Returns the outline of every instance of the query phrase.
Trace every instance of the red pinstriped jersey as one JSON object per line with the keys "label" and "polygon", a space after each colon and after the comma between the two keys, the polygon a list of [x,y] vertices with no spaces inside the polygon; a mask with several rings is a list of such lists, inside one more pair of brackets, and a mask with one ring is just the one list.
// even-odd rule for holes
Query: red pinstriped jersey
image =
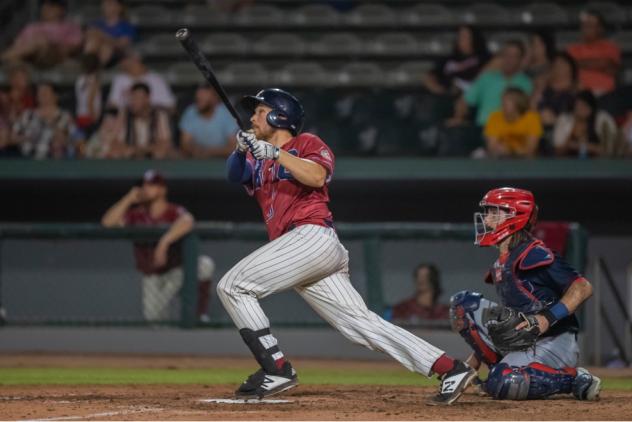
{"label": "red pinstriped jersey", "polygon": [[317,136],[309,133],[301,133],[282,146],[283,150],[298,157],[312,161],[324,167],[327,172],[327,177],[324,186],[320,188],[314,188],[304,185],[293,178],[290,172],[274,160],[256,160],[249,151],[246,159],[253,170],[252,180],[244,186],[249,194],[255,197],[261,209],[270,240],[275,239],[293,228],[301,225],[310,224],[333,227],[333,218],[328,206],[329,199],[328,186],[334,171],[334,155],[327,145]]}

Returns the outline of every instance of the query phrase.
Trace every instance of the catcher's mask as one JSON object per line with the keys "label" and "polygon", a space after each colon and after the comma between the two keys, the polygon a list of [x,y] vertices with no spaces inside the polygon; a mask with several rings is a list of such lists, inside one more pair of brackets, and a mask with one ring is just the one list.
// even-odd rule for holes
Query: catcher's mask
{"label": "catcher's mask", "polygon": [[[483,208],[483,212],[478,212],[474,213],[475,236],[475,244],[481,246],[489,246],[496,245],[501,242],[509,236],[523,229],[530,231],[536,221],[538,209],[533,195],[530,191],[507,187],[490,190],[478,204]],[[490,216],[503,219],[496,226],[492,228],[485,223]]]}

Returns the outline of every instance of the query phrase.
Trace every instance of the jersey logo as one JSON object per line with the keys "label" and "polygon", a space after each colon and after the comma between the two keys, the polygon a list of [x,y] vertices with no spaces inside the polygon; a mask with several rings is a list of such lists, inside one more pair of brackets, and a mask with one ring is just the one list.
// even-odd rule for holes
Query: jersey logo
{"label": "jersey logo", "polygon": [[[280,164],[277,176],[279,180],[292,180],[294,179],[290,171],[286,169],[282,166]],[[291,149],[286,152],[295,156],[298,156],[298,150],[294,149]]]}
{"label": "jersey logo", "polygon": [[329,161],[331,161],[331,156],[327,150],[325,149],[324,149],[320,151],[320,155],[324,158]]}

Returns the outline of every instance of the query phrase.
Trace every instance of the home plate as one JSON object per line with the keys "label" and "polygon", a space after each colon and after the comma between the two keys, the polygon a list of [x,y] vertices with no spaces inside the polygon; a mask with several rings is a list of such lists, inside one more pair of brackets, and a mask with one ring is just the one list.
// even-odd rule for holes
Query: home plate
{"label": "home plate", "polygon": [[291,400],[273,399],[220,399],[213,398],[209,399],[202,399],[198,402],[207,403],[232,404],[280,404],[291,403],[295,402]]}

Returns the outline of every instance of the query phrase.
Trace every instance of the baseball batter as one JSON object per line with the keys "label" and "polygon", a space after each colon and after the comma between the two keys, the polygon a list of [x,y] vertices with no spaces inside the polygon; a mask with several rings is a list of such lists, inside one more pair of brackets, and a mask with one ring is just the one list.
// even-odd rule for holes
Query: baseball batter
{"label": "baseball batter", "polygon": [[[499,309],[497,304],[484,298],[478,293],[467,291],[459,292],[451,298],[451,313],[453,326],[472,348],[474,352],[467,361],[476,369],[484,362],[490,369],[488,379],[481,384],[483,391],[497,399],[523,400],[528,399],[542,399],[554,394],[572,393],[578,400],[595,400],[599,396],[601,381],[583,368],[577,368],[579,353],[577,342],[578,321],[573,313],[591,296],[592,290],[589,282],[549,249],[543,242],[532,237],[530,231],[536,221],[538,208],[531,192],[513,188],[500,188],[489,191],[479,203],[485,212],[475,214],[476,245],[498,247],[499,256],[484,281],[494,284],[503,307],[523,313],[520,323],[509,323],[507,335],[495,338],[490,333],[489,321],[494,309]],[[519,330],[536,330],[534,343],[526,348],[521,344],[514,348],[517,337],[530,334]]]}
{"label": "baseball batter", "polygon": [[261,398],[284,391],[297,385],[297,375],[270,329],[270,323],[259,303],[259,299],[292,288],[322,317],[351,341],[390,355],[408,369],[430,377],[434,372],[442,377],[441,390],[431,403],[452,404],[474,378],[475,371],[464,363],[450,358],[441,350],[405,330],[386,321],[368,309],[350,281],[348,268],[349,258],[347,251],[338,239],[329,207],[328,185],[334,173],[334,154],[318,136],[301,132],[305,113],[300,103],[293,95],[278,89],[264,89],[255,96],[244,97],[241,104],[251,115],[252,131],[237,134],[237,149],[227,158],[228,181],[243,184],[250,195],[255,197],[260,206],[270,239],[268,243],[240,261],[222,278],[217,287],[219,297],[261,368],[249,377],[236,391],[237,396],[243,398]]}

